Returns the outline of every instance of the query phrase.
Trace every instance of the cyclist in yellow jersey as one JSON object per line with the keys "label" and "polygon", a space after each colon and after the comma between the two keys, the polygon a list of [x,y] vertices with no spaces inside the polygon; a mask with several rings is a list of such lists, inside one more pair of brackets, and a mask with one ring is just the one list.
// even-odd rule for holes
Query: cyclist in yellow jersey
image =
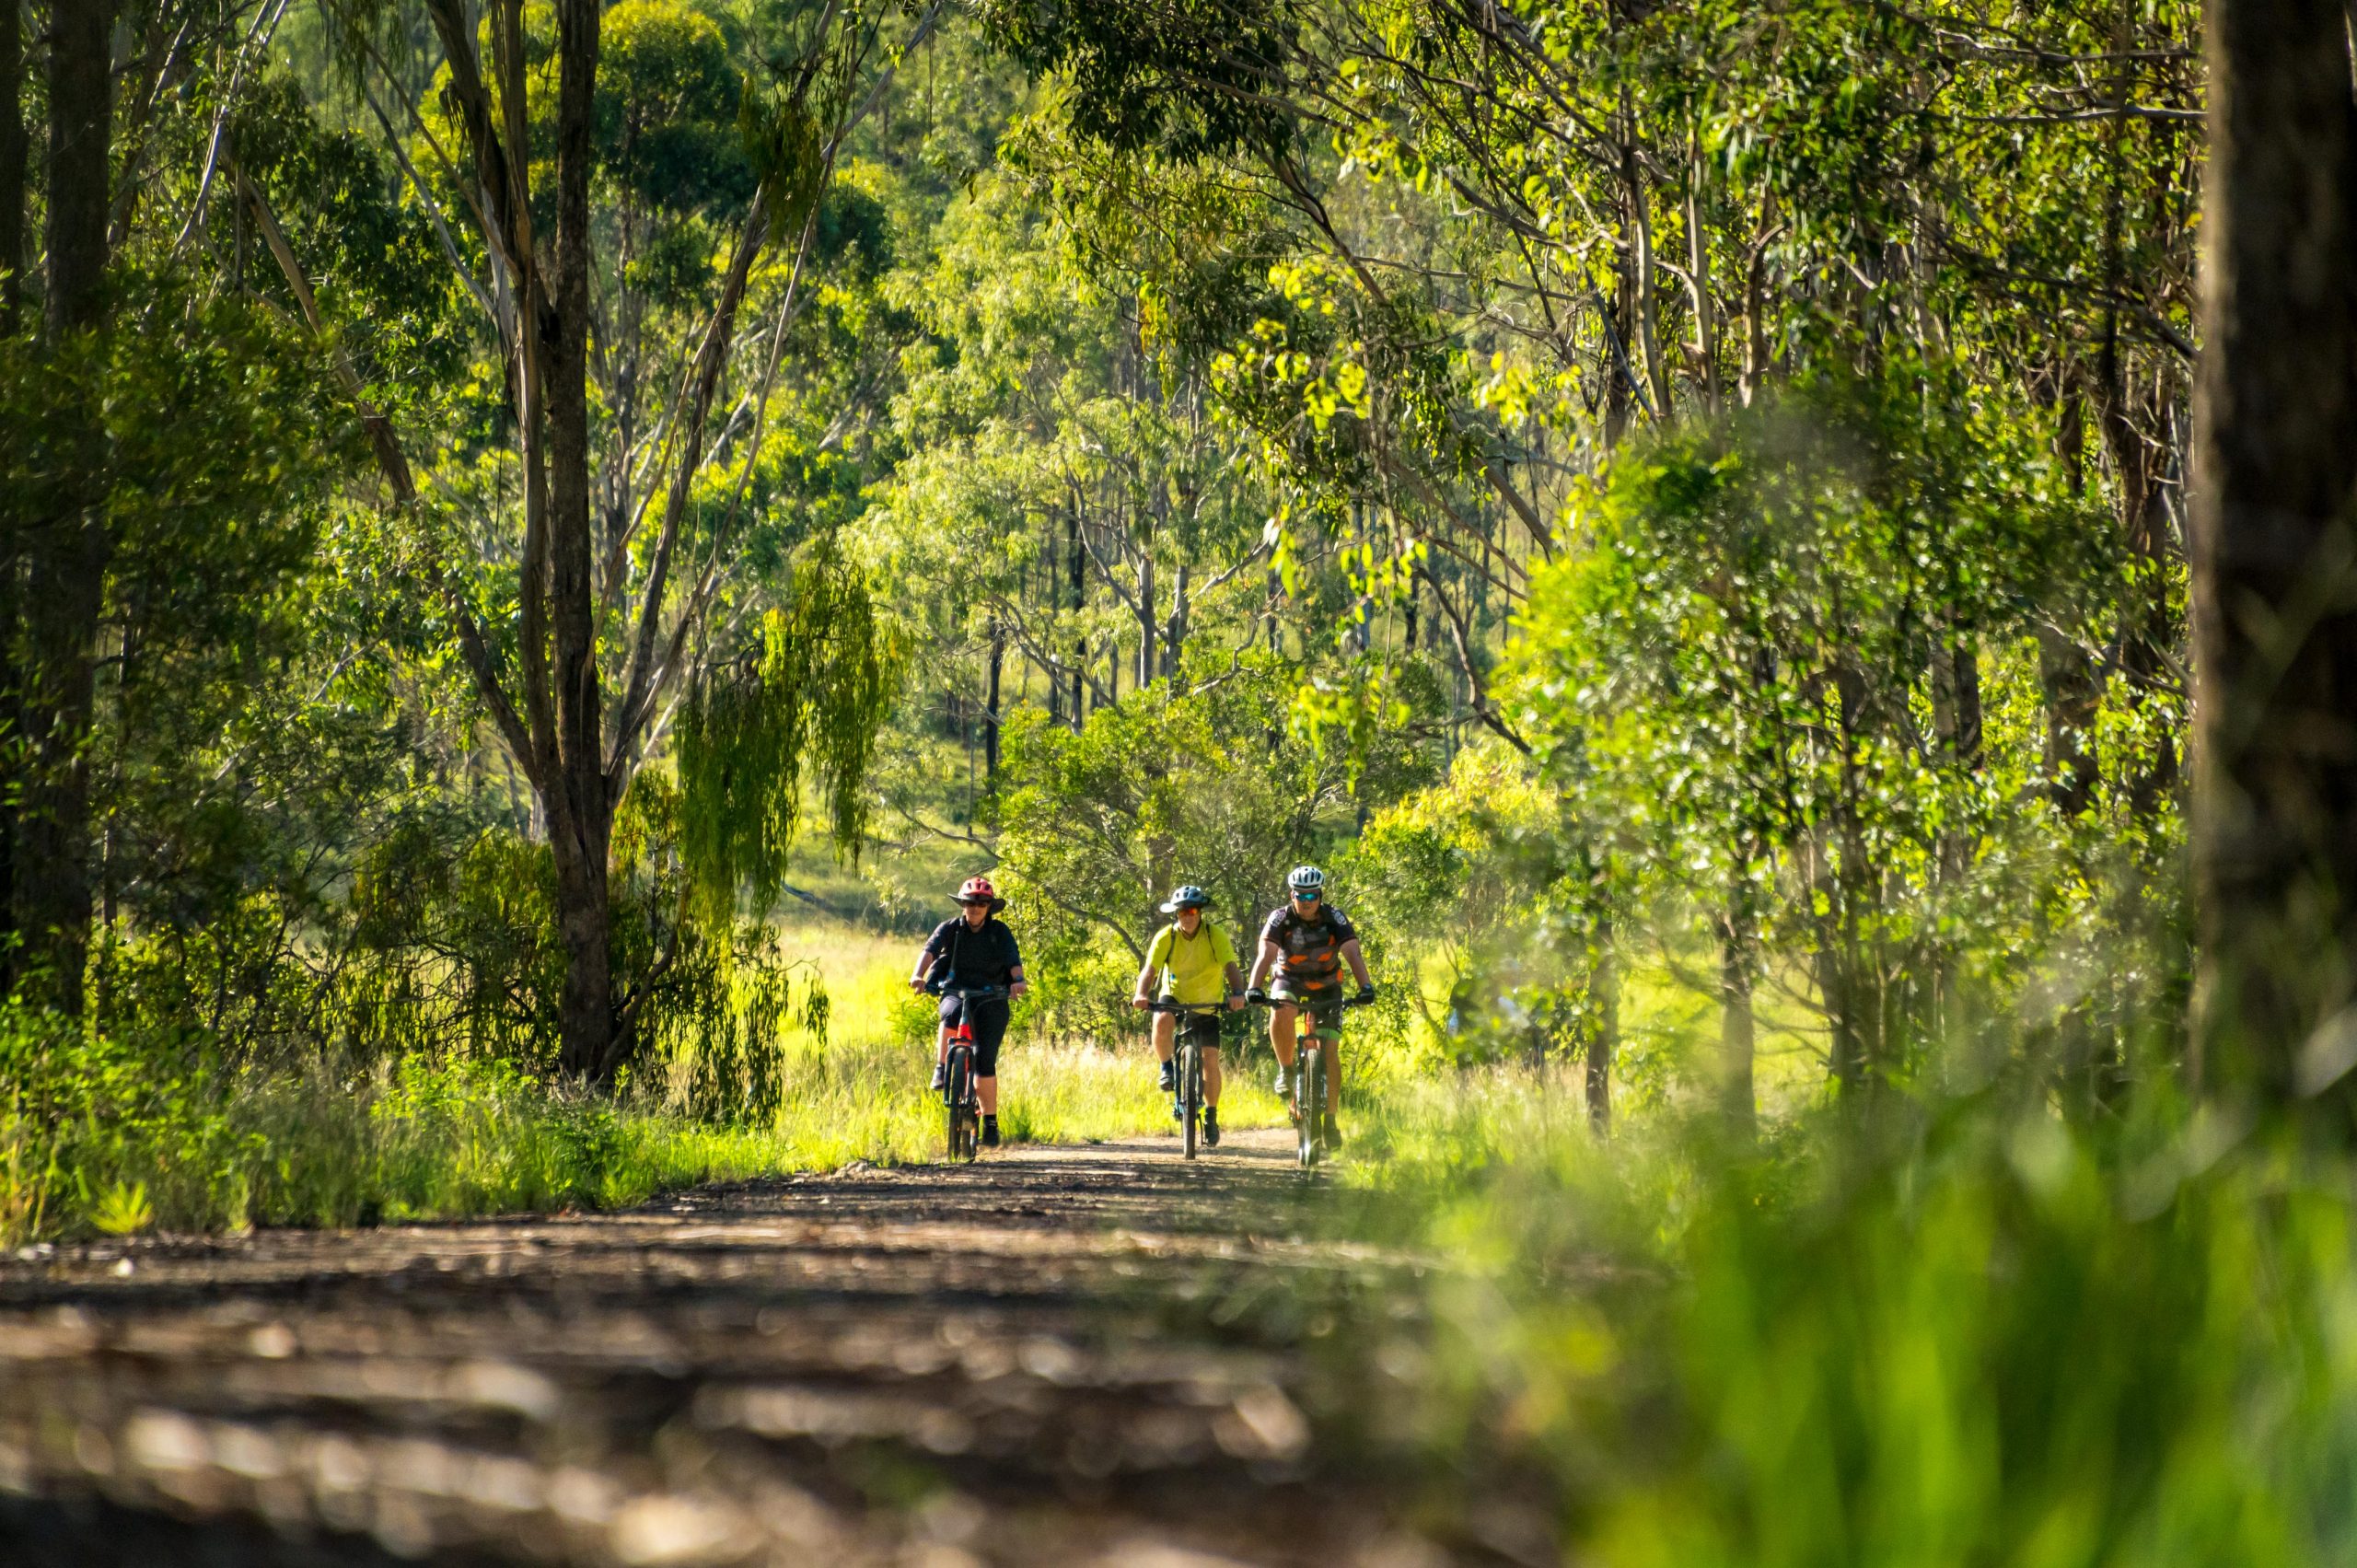
{"label": "cyclist in yellow jersey", "polygon": [[[1202,917],[1210,898],[1202,889],[1189,884],[1177,889],[1160,910],[1175,918],[1153,937],[1136,983],[1132,1005],[1144,1009],[1158,976],[1163,999],[1190,1005],[1209,1006],[1224,1003],[1229,1012],[1244,1006],[1242,977],[1237,954],[1226,935]],[[1196,1031],[1203,1063],[1203,1134],[1207,1144],[1219,1143],[1216,1111],[1221,1087],[1218,1019],[1206,1014],[1183,1015],[1184,1026]],[[1154,1017],[1152,1040],[1160,1063],[1160,1086],[1166,1094],[1176,1090],[1174,1058],[1177,1028],[1183,1016],[1165,1013]]]}

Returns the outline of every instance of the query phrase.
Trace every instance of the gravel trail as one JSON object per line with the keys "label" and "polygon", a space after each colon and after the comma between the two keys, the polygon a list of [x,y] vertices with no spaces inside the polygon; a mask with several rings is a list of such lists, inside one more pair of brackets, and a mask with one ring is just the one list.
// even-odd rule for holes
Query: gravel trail
{"label": "gravel trail", "polygon": [[1168,1139],[1000,1152],[976,1166],[872,1169],[702,1189],[620,1214],[82,1245],[0,1261],[0,1561],[13,1565],[217,1563],[908,1564],[932,1568],[1074,1562],[1194,1568],[1231,1562],[1399,1568],[1549,1559],[1545,1531],[1501,1503],[1467,1528],[1458,1511],[1422,1504],[1415,1461],[1370,1435],[1361,1379],[1415,1351],[1404,1308],[1387,1349],[1336,1355],[1326,1300],[1377,1301],[1402,1261],[1302,1238],[1306,1187],[1277,1132],[1246,1132],[1190,1166]]}

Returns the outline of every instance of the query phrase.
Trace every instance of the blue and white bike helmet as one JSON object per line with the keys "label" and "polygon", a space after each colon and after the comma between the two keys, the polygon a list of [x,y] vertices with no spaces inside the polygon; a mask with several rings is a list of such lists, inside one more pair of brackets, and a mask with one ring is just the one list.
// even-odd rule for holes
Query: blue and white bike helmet
{"label": "blue and white bike helmet", "polygon": [[1201,910],[1208,907],[1211,900],[1209,895],[1199,886],[1188,884],[1178,888],[1168,900],[1160,906],[1161,912],[1175,914],[1184,908],[1192,907]]}
{"label": "blue and white bike helmet", "polygon": [[1287,886],[1292,894],[1321,893],[1325,883],[1324,872],[1315,865],[1304,865],[1295,868],[1287,877]]}

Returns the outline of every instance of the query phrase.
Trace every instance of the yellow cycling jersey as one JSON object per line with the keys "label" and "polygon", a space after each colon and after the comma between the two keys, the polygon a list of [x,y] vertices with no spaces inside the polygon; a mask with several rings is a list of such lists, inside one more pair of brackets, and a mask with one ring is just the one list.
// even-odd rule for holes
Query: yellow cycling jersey
{"label": "yellow cycling jersey", "polygon": [[1192,938],[1186,937],[1175,922],[1162,928],[1152,940],[1146,958],[1147,972],[1161,974],[1163,998],[1195,1005],[1223,1003],[1228,993],[1224,970],[1237,961],[1234,947],[1221,930],[1205,919]]}

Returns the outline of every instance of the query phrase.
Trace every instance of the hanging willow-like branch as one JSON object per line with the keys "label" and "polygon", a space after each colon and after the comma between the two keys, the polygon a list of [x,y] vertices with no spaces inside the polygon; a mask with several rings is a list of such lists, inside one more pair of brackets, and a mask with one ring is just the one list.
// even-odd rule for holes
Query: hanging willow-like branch
{"label": "hanging willow-like branch", "polygon": [[818,549],[796,572],[788,603],[763,618],[758,646],[737,659],[705,672],[696,684],[679,722],[677,756],[686,808],[682,814],[680,850],[697,895],[717,909],[733,908],[738,889],[749,889],[758,906],[766,911],[781,889],[801,816],[805,778],[815,780],[824,796],[830,832],[839,853],[854,853],[866,824],[867,804],[860,787],[869,770],[877,731],[897,685],[903,652],[877,610],[866,574],[830,547]]}

